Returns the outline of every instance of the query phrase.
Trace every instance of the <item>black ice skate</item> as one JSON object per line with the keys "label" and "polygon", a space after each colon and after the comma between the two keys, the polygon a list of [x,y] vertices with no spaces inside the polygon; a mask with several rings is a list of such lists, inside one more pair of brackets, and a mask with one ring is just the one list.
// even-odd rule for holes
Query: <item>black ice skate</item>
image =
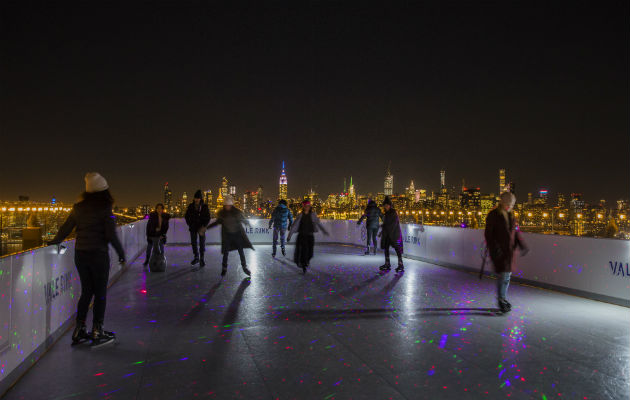
{"label": "black ice skate", "polygon": [[370,255],[370,247],[368,246],[365,251],[364,255]]}
{"label": "black ice skate", "polygon": [[223,265],[222,268],[221,272],[221,276],[224,277],[226,275],[227,271],[227,265]]}
{"label": "black ice skate", "polygon": [[72,337],[72,346],[77,345],[85,342],[91,338],[86,329],[85,323],[83,322],[77,322],[77,323],[73,332]]}
{"label": "black ice skate", "polygon": [[197,256],[196,255],[192,261],[191,260],[191,265],[197,265],[195,264],[199,263],[199,257]]}
{"label": "black ice skate", "polygon": [[379,267],[380,270],[383,271],[390,271],[391,269],[391,265],[388,263],[385,264]]}
{"label": "black ice skate", "polygon": [[114,342],[116,338],[114,333],[107,331],[103,330],[102,325],[97,323],[93,325],[93,329],[90,335],[92,341],[91,346],[93,348],[98,348],[110,344]]}
{"label": "black ice skate", "polygon": [[281,250],[283,256],[286,256],[286,252],[284,247],[282,247]]}
{"label": "black ice skate", "polygon": [[251,276],[251,272],[250,271],[247,267],[247,266],[243,264],[242,267],[243,271],[246,275]]}
{"label": "black ice skate", "polygon": [[373,255],[376,255],[377,249],[376,247],[373,247]]}
{"label": "black ice skate", "polygon": [[404,272],[404,266],[401,262],[399,265],[398,263],[398,266],[395,271],[398,273],[403,272]]}
{"label": "black ice skate", "polygon": [[206,266],[205,260],[203,256],[200,259],[200,268],[205,267],[205,264]]}
{"label": "black ice skate", "polygon": [[502,313],[507,313],[511,311],[511,306],[509,302],[507,302],[507,300],[499,298],[498,301],[498,306]]}

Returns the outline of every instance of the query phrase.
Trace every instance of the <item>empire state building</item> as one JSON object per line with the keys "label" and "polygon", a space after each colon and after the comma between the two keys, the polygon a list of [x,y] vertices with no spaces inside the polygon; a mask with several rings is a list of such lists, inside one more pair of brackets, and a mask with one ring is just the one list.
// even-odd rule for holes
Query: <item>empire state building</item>
{"label": "empire state building", "polygon": [[285,164],[283,160],[282,167],[282,171],[279,180],[279,195],[278,199],[285,199],[285,201],[288,197],[287,179],[285,171]]}

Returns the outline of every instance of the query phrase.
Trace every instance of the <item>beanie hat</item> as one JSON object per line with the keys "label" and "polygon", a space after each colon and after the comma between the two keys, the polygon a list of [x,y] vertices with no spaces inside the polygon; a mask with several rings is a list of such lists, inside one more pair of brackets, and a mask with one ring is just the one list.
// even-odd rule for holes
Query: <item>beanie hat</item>
{"label": "beanie hat", "polygon": [[279,204],[285,205],[285,206],[287,205],[287,201],[285,199],[281,199],[280,201],[279,199]]}
{"label": "beanie hat", "polygon": [[201,190],[197,190],[194,194],[194,198],[202,199],[202,194]]}
{"label": "beanie hat", "polygon": [[226,195],[224,199],[224,205],[228,205],[232,206],[234,205],[234,201],[232,196],[230,195]]}
{"label": "beanie hat", "polygon": [[393,205],[391,199],[390,200],[389,196],[386,196],[382,204],[383,205],[388,205],[392,206]]}
{"label": "beanie hat", "polygon": [[104,177],[102,177],[99,173],[95,172],[88,172],[85,176],[86,188],[86,192],[93,193],[103,191],[109,188],[108,184]]}

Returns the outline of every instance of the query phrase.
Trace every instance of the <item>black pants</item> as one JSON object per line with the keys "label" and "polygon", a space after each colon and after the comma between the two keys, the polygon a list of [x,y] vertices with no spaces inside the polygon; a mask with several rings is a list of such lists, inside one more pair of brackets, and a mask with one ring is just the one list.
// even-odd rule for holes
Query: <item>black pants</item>
{"label": "black pants", "polygon": [[376,249],[377,245],[377,241],[378,227],[375,228],[367,228],[367,247],[369,247],[372,240],[373,244],[373,245]]}
{"label": "black pants", "polygon": [[[398,258],[398,263],[399,265],[403,264],[402,257],[402,251],[399,245],[391,245],[394,249]],[[389,252],[390,244],[386,244],[384,251],[386,264],[390,264],[390,256]]]}
{"label": "black pants", "polygon": [[159,240],[159,245],[160,251],[163,255],[164,251],[165,239],[161,237],[147,237],[147,246],[145,259],[147,263],[149,262],[154,244],[154,241]]}
{"label": "black pants", "polygon": [[[243,248],[242,247],[238,247],[237,251],[238,251],[240,257],[241,265],[243,266],[247,266]],[[229,251],[225,251],[223,254],[222,266],[227,267],[228,258],[229,254]]]}
{"label": "black pants", "polygon": [[105,251],[97,251],[75,250],[75,262],[79,275],[81,283],[81,295],[78,303],[77,314],[77,321],[85,322],[87,317],[90,304],[94,296],[93,319],[93,323],[103,323],[106,306],[106,299],[110,265],[109,254]]}
{"label": "black pants", "polygon": [[314,243],[314,235],[310,234],[298,234],[295,247],[294,262],[299,266],[308,266],[313,255]]}
{"label": "black pants", "polygon": [[[193,253],[196,259],[198,257],[200,252],[202,258],[205,252],[205,243],[206,237],[205,235],[201,235],[196,231],[191,231],[190,234],[191,238],[191,242]],[[199,249],[197,246],[198,239],[196,238],[199,238]]]}

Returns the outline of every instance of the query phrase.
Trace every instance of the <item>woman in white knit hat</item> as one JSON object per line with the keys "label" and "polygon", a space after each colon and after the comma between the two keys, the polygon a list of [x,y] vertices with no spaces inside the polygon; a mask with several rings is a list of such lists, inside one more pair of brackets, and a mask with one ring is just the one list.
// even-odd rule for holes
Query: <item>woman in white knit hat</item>
{"label": "woman in white knit hat", "polygon": [[249,222],[245,219],[242,212],[234,206],[233,196],[227,195],[224,200],[224,208],[218,212],[217,219],[207,227],[209,229],[220,224],[221,226],[222,249],[221,250],[223,255],[221,276],[225,276],[228,266],[227,264],[229,252],[233,250],[237,250],[239,254],[243,272],[250,277],[251,273],[247,267],[246,261],[243,249],[246,248],[254,249],[246,234],[243,227],[244,224],[250,226]]}
{"label": "woman in white knit hat", "polygon": [[[106,180],[99,173],[91,172],[85,175],[86,189],[81,200],[73,206],[72,211],[58,232],[56,236],[49,244],[59,244],[76,228],[75,257],[75,262],[81,282],[81,294],[78,304],[76,322],[76,326],[72,336],[72,343],[76,344],[90,339],[95,346],[109,343],[115,340],[114,333],[103,330],[110,262],[108,245],[111,243],[118,255],[120,263],[124,263],[125,257],[123,248],[117,236],[115,220],[112,211],[113,200]],[[88,334],[86,330],[86,320],[92,298],[94,298],[92,331]]]}

